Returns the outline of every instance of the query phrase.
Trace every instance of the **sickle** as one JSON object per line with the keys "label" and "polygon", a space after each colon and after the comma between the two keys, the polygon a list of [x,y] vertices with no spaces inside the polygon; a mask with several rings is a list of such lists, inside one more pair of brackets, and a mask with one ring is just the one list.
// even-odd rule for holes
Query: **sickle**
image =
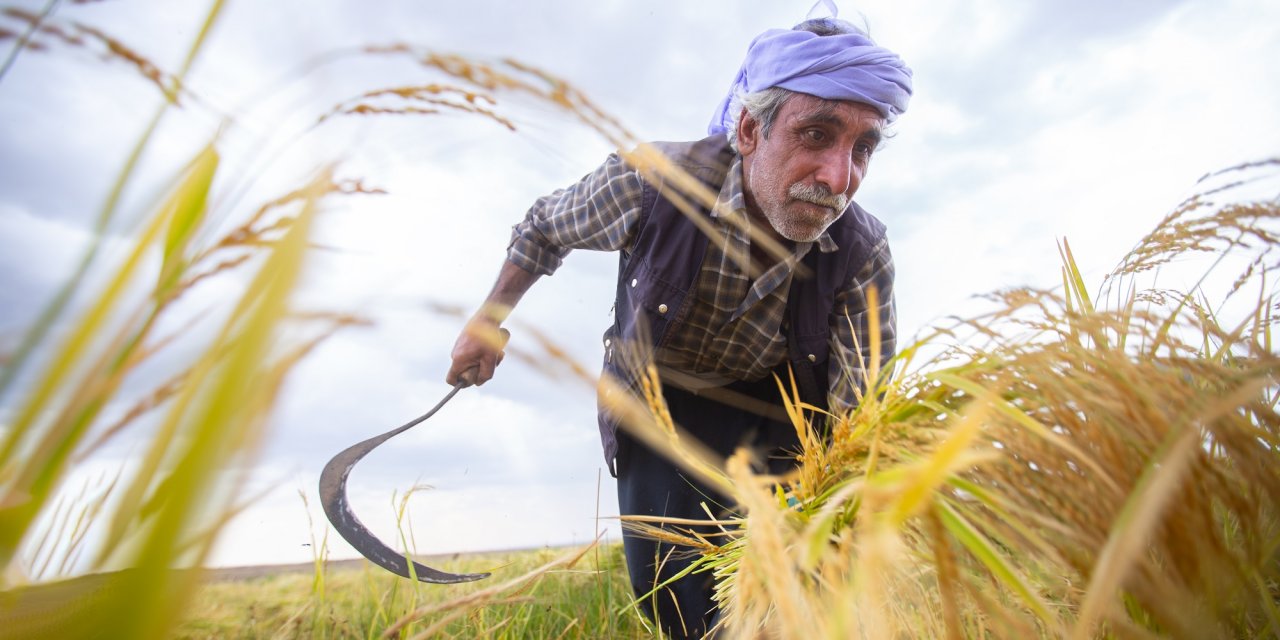
{"label": "sickle", "polygon": [[[322,471],[319,482],[319,494],[325,514],[341,536],[367,559],[399,576],[428,583],[451,584],[473,581],[489,577],[490,573],[455,574],[441,571],[407,559],[406,554],[395,551],[372,534],[352,511],[346,493],[347,478],[356,463],[380,444],[430,418],[470,382],[461,379],[434,407],[421,416],[399,427],[351,446],[341,452],[328,462]],[[501,338],[504,343],[508,334],[503,328]]]}

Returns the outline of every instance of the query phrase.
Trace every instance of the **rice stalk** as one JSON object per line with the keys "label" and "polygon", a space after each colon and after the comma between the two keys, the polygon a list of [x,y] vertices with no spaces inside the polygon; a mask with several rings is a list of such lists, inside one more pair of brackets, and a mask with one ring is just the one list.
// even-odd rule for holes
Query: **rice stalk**
{"label": "rice stalk", "polygon": [[53,13],[57,6],[59,0],[48,0],[41,12],[28,21],[28,25],[20,35],[6,29],[0,30],[0,40],[12,38],[16,40],[9,54],[0,66],[0,82],[4,77],[12,67],[21,51],[31,45],[32,37],[44,22]]}
{"label": "rice stalk", "polygon": [[381,638],[398,637],[401,630],[410,624],[436,613],[448,612],[443,618],[411,638],[418,639],[429,638],[450,622],[474,608],[498,603],[522,601],[521,596],[513,595],[530,588],[551,571],[572,567],[584,556],[595,547],[595,543],[562,555],[522,575],[491,587],[476,591],[442,603],[433,604],[418,608],[405,615],[383,631]]}
{"label": "rice stalk", "polygon": [[[152,323],[145,321],[137,329],[131,327],[109,339],[106,347],[94,354],[95,338],[110,331],[109,323],[124,303],[126,286],[135,280],[145,255],[174,215],[183,211],[182,202],[198,202],[201,208],[218,161],[211,149],[201,154],[169,202],[144,230],[125,262],[51,361],[46,373],[33,388],[16,417],[0,452],[0,460],[6,461],[2,489],[10,496],[6,502],[16,505],[0,513],[0,562],[7,565],[16,553],[17,543],[64,471],[73,448],[86,433],[90,423],[104,403],[100,399],[111,396],[122,382],[126,371],[119,367],[128,352],[138,344]],[[63,404],[56,404],[69,385],[89,391]],[[47,423],[49,410],[60,407],[52,423]],[[93,362],[86,372],[83,362]]]}
{"label": "rice stalk", "polygon": [[[211,7],[178,72],[169,77],[169,81],[160,86],[165,99],[150,120],[122,166],[97,217],[90,245],[73,274],[46,307],[19,344],[18,350],[6,359],[5,368],[0,373],[0,398],[5,397],[16,377],[37,345],[42,344],[50,327],[63,312],[77,290],[81,287],[89,268],[97,258],[106,232],[117,211],[121,197],[134,176],[139,162],[170,106],[176,104],[176,96],[184,78],[194,63],[222,9],[223,0],[215,0]],[[29,20],[33,26],[42,23],[38,16],[22,16],[21,10],[7,9],[5,14]],[[0,564],[4,564],[3,551],[0,547]],[[121,52],[111,49],[116,55]],[[140,56],[133,56],[144,61]]]}
{"label": "rice stalk", "polygon": [[[710,210],[716,206],[716,195],[702,182],[675,166],[671,159],[637,136],[567,81],[543,70],[509,58],[492,63],[405,43],[365,46],[363,53],[382,56],[403,56],[462,83],[464,87],[434,84],[371,91],[335,106],[322,119],[351,112],[355,115],[394,114],[433,112],[435,106],[477,114],[491,119],[508,128],[515,127],[510,119],[479,103],[494,105],[498,94],[529,97],[561,109],[616,147],[617,153],[651,183],[670,185],[668,197],[702,232],[715,241],[722,235],[699,211],[699,207]],[[788,253],[779,243],[759,228],[735,217],[728,217],[729,222],[748,234],[754,243],[779,260]],[[382,106],[363,103],[365,98],[394,96],[409,104]],[[748,255],[734,258],[746,273],[757,274],[759,267],[751,262]],[[437,96],[460,95],[462,101]]]}
{"label": "rice stalk", "polygon": [[54,43],[74,49],[89,50],[104,59],[121,62],[132,69],[156,88],[174,105],[178,105],[183,97],[195,97],[184,85],[181,73],[172,73],[164,70],[156,63],[117,38],[96,27],[76,21],[62,21],[51,19],[52,6],[48,5],[39,14],[16,7],[5,7],[0,15],[24,24],[24,34],[15,42],[6,71],[21,50],[45,51],[51,49]]}
{"label": "rice stalk", "polygon": [[[717,547],[700,546],[703,567],[715,570],[726,637],[831,638],[864,637],[1249,637],[1278,631],[1275,585],[1280,581],[1280,416],[1275,412],[1280,364],[1270,343],[1274,227],[1280,216],[1276,200],[1210,206],[1192,198],[1143,241],[1105,282],[1122,296],[1090,296],[1067,242],[1059,245],[1064,285],[1060,291],[1010,289],[991,294],[994,311],[935,330],[926,340],[959,339],[921,367],[904,368],[926,343],[911,344],[892,365],[896,374],[872,382],[861,406],[848,415],[831,416],[831,440],[814,445],[812,426],[790,411],[805,448],[798,456],[799,469],[780,483],[741,472],[733,477],[734,496],[745,511],[744,521]],[[1256,306],[1228,322],[1198,293],[1139,288],[1133,277],[1187,254],[1209,251],[1211,264],[1196,286],[1222,281],[1227,298],[1256,283]],[[1244,274],[1216,274],[1223,253],[1246,253]]]}
{"label": "rice stalk", "polygon": [[[10,592],[1,615],[11,621],[34,601],[59,602],[71,597],[87,601],[77,616],[21,618],[17,628],[44,633],[81,633],[94,626],[106,626],[132,637],[159,637],[174,624],[199,575],[191,571],[173,571],[174,563],[199,565],[227,516],[219,517],[214,481],[217,471],[254,448],[257,433],[284,374],[298,354],[286,351],[277,362],[271,356],[276,328],[280,325],[307,246],[306,235],[315,206],[307,205],[280,243],[270,252],[219,336],[193,366],[166,413],[141,467],[124,486],[107,488],[113,496],[112,514],[96,513],[74,525],[78,538],[90,524],[108,524],[92,566],[98,569],[129,567],[94,579]],[[113,307],[123,301],[116,289],[109,287],[64,348],[63,365],[56,358],[43,383],[55,387],[89,384],[90,407],[74,394],[37,393],[35,399],[47,403],[64,397],[69,404],[52,423],[20,422],[16,435],[31,442],[13,449],[26,455],[5,488],[12,495],[23,490],[30,497],[2,514],[15,527],[4,532],[14,549],[57,485],[67,457],[84,436],[100,398],[111,396],[131,366],[92,368],[88,384],[68,373],[100,334]],[[136,256],[151,244],[168,251],[149,301],[160,311],[183,268],[184,243],[190,228],[182,224],[202,208],[210,175],[216,165],[206,152],[204,166],[198,162],[171,205],[161,209],[135,251]],[[108,363],[131,363],[119,349],[143,342],[155,316],[141,313],[139,326],[128,326],[100,347]],[[115,280],[121,282],[142,277],[127,259]],[[215,515],[211,528],[199,523]],[[161,239],[160,228],[176,230]]]}

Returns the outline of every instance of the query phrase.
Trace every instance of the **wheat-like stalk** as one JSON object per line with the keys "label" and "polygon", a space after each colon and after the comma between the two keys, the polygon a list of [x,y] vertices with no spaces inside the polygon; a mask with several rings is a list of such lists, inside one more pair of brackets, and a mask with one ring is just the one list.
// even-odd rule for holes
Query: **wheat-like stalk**
{"label": "wheat-like stalk", "polygon": [[[1057,291],[1010,289],[991,295],[994,311],[935,331],[926,341],[966,337],[930,361],[881,382],[851,414],[832,417],[832,440],[802,452],[796,474],[774,490],[744,469],[733,475],[735,495],[748,513],[736,539],[704,553],[722,579],[718,593],[729,637],[828,638],[865,637],[969,637],[990,633],[1003,637],[1253,637],[1280,629],[1274,585],[1280,578],[1275,550],[1280,543],[1280,385],[1280,361],[1270,347],[1272,297],[1265,285],[1280,207],[1275,201],[1182,206],[1136,248],[1110,279],[1129,278],[1129,294],[1113,309],[1098,308],[1087,293],[1068,246],[1062,246],[1064,287]],[[1187,292],[1139,291],[1131,279],[1150,268],[1203,251],[1249,253],[1245,281],[1267,291],[1230,326]],[[925,345],[910,345],[898,359],[907,361]],[[1232,273],[1228,296],[1245,285]],[[1237,170],[1265,170],[1275,163],[1262,163]]]}

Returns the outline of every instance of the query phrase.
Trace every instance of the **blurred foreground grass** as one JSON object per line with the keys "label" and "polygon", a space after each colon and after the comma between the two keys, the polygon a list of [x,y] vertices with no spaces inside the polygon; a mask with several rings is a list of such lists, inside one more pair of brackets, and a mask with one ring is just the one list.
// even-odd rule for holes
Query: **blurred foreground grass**
{"label": "blurred foreground grass", "polygon": [[[253,469],[283,387],[295,365],[333,332],[366,319],[307,307],[296,294],[317,243],[314,223],[339,196],[382,192],[336,175],[341,169],[318,160],[306,185],[258,184],[263,158],[227,153],[255,130],[198,97],[186,78],[223,13],[224,1],[212,1],[177,71],[172,72],[106,32],[60,13],[55,2],[39,13],[12,6],[0,7],[0,40],[13,45],[7,69],[20,54],[85,50],[135,70],[161,93],[159,104],[112,180],[75,269],[48,301],[24,333],[0,348],[0,636],[41,638],[168,638],[202,589],[203,566],[225,524],[253,498],[245,495],[246,470]],[[313,615],[291,611],[302,637],[375,636],[385,628],[441,630],[466,616],[480,624],[458,637],[509,627],[536,637],[596,637],[613,634],[610,621],[580,621],[583,611],[607,616],[628,605],[596,571],[581,583],[585,596],[536,591],[546,573],[581,565],[572,557],[523,572],[535,554],[515,563],[518,578],[490,581],[472,591],[407,584],[387,576],[367,577],[369,588],[354,592],[319,571],[312,579]],[[497,110],[496,93],[553,105],[620,146],[631,146],[632,137],[567,83],[513,61],[490,63],[395,43],[335,54],[411,63],[414,85],[364,91],[312,115],[313,126],[281,142],[285,148],[335,120],[384,114],[422,116],[452,111],[513,127]],[[141,162],[171,131],[160,124],[175,111],[192,108],[213,113],[217,127],[186,120],[187,134],[210,131],[182,164],[154,167]],[[76,483],[73,473],[105,449],[130,440],[140,443],[114,473]],[[152,198],[135,203],[124,195],[153,184]],[[426,594],[450,598],[435,608]],[[351,602],[351,613],[333,608]]]}

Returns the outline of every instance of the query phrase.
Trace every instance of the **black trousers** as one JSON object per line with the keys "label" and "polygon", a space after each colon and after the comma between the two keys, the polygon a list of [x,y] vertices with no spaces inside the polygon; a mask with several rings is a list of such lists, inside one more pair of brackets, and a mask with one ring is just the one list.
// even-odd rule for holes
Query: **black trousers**
{"label": "black trousers", "polygon": [[[702,638],[714,622],[716,612],[712,598],[713,578],[710,572],[691,574],[655,592],[654,588],[684,570],[696,559],[696,551],[624,532],[624,550],[633,589],[644,613],[671,638]],[[794,453],[799,449],[799,440],[791,424],[741,408],[740,404],[722,402],[666,385],[663,392],[674,422],[714,451],[726,457],[741,447],[751,447],[772,473],[782,473],[795,466]],[[729,499],[687,475],[675,464],[620,429],[617,459],[619,507],[622,515],[647,515],[706,520],[707,514],[700,504],[704,502],[716,517],[734,513]],[[781,407],[776,381],[770,376],[753,383],[735,383],[727,389]],[[720,530],[716,527],[667,526],[668,528],[701,530],[710,533]]]}

